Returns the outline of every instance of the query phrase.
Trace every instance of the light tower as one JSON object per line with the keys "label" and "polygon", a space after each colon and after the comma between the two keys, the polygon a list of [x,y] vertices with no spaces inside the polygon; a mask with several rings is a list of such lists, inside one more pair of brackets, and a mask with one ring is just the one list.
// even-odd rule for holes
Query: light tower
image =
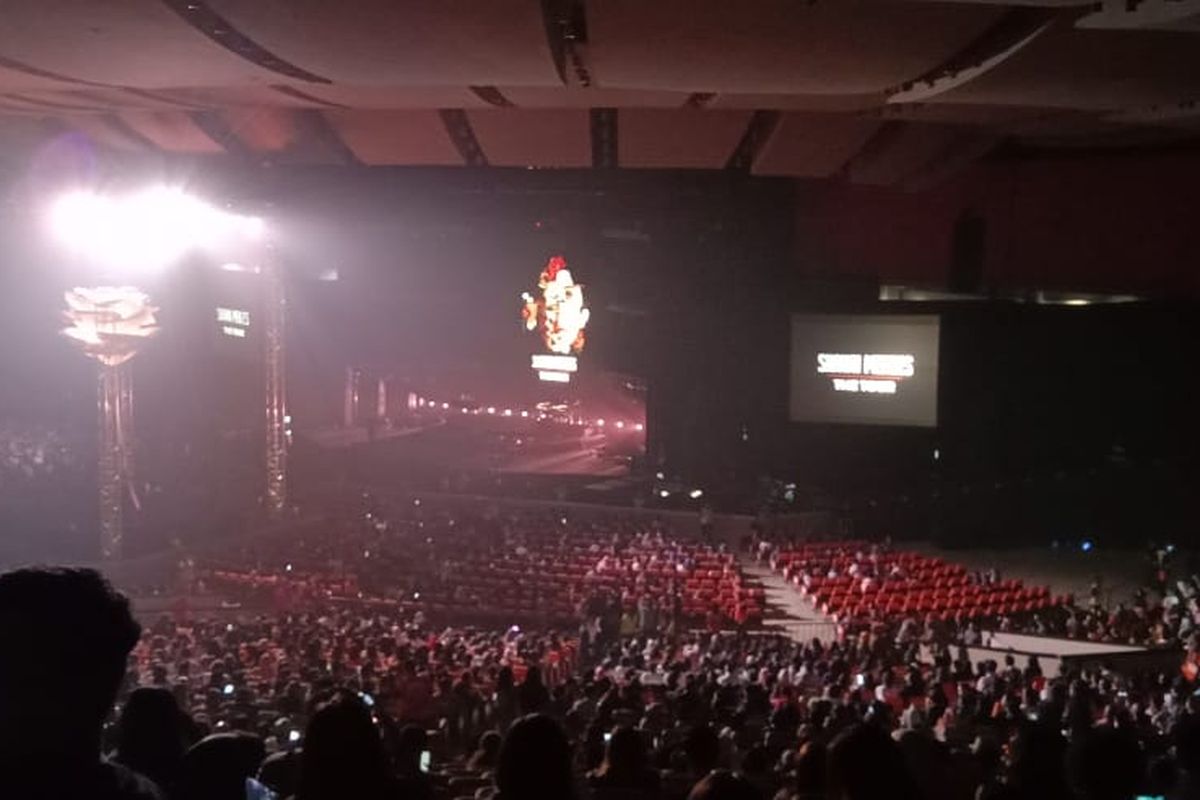
{"label": "light tower", "polygon": [[156,186],[125,196],[108,196],[80,190],[61,196],[53,208],[50,220],[55,238],[112,284],[77,289],[66,293],[68,327],[63,331],[101,364],[98,400],[100,439],[98,486],[102,553],[105,560],[121,556],[125,491],[133,501],[132,386],[128,365],[141,344],[157,332],[156,311],[143,290],[113,280],[116,276],[143,275],[161,270],[193,249],[257,248],[253,256],[267,260],[262,269],[266,279],[268,302],[266,393],[267,418],[266,477],[268,510],[273,514],[283,509],[286,501],[286,419],[283,367],[283,294],[278,268],[262,244],[264,226],[260,218],[234,214],[207,204],[175,187]]}
{"label": "light tower", "polygon": [[286,302],[282,278],[278,265],[269,255],[263,269],[266,327],[264,339],[266,436],[265,445],[266,491],[266,511],[272,519],[278,518],[284,513],[287,503],[287,428],[285,338],[284,333]]}
{"label": "light tower", "polygon": [[100,366],[98,389],[99,452],[98,487],[101,552],[104,559],[120,557],[123,541],[123,511],[126,491],[133,492],[132,409],[132,382],[128,364],[143,343],[158,332],[154,309],[145,293],[131,286],[103,286],[91,288],[76,288],[65,293],[67,326],[62,332],[80,345],[86,355],[96,360]]}

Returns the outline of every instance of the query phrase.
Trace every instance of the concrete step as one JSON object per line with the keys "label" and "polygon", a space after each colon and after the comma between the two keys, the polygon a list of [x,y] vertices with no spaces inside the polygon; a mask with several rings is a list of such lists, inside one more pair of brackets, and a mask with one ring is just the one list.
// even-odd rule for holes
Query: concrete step
{"label": "concrete step", "polygon": [[826,641],[836,636],[836,625],[832,619],[815,608],[796,588],[768,566],[757,562],[748,556],[740,555],[739,561],[743,574],[763,586],[766,605],[764,612],[764,628],[777,631],[799,641],[807,641],[815,637]]}

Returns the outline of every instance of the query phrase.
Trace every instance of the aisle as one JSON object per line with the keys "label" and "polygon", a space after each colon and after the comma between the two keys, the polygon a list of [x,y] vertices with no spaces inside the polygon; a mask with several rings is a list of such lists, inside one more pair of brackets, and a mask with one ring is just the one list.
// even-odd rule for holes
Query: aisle
{"label": "aisle", "polygon": [[836,636],[836,624],[832,619],[813,607],[799,591],[766,565],[761,565],[748,555],[740,554],[738,558],[742,570],[747,577],[760,583],[764,586],[766,605],[764,627],[786,634],[795,640],[808,640],[815,637],[827,642]]}

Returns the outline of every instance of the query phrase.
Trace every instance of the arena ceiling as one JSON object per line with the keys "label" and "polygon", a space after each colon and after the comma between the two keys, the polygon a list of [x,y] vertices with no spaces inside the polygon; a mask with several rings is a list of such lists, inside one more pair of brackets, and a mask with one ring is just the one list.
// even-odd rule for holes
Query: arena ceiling
{"label": "arena ceiling", "polygon": [[0,157],[15,161],[64,136],[82,135],[107,152],[205,156],[275,163],[736,169],[762,175],[842,179],[866,185],[922,186],[1006,145],[1024,149],[1160,148],[1195,142],[1200,129],[1200,0],[1022,0],[1010,3],[864,0],[341,0],[0,0]]}

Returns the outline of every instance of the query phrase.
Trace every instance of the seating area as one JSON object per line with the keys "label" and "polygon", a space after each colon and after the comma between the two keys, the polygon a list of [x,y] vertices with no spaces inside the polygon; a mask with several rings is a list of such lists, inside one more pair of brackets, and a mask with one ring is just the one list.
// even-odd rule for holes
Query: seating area
{"label": "seating area", "polygon": [[376,514],[368,525],[340,524],[336,550],[296,538],[256,544],[254,558],[215,558],[202,573],[207,587],[273,601],[278,607],[304,600],[387,603],[440,620],[503,623],[574,624],[603,606],[605,615],[632,617],[638,630],[679,625],[757,626],[764,619],[765,589],[744,576],[733,554],[711,545],[676,537],[666,530],[632,527],[627,519],[582,524],[538,513],[517,514],[506,520],[503,530],[492,530],[465,510],[412,519],[391,517],[384,526]]}
{"label": "seating area", "polygon": [[480,597],[527,614],[549,607],[555,616],[572,617],[579,603],[594,593],[620,598],[623,612],[635,612],[643,598],[657,604],[661,614],[668,614],[675,595],[679,597],[678,611],[687,619],[701,619],[714,610],[725,619],[750,626],[762,622],[765,590],[747,584],[733,556],[700,544],[673,542],[660,545],[639,545],[624,549],[619,556],[597,554],[587,542],[578,541],[532,548],[527,555],[501,558],[470,557],[458,565],[455,572],[456,581]]}
{"label": "seating area", "polygon": [[808,543],[780,550],[771,555],[771,564],[811,600],[816,608],[840,621],[861,619],[888,620],[916,614],[933,615],[942,621],[967,622],[1026,614],[1063,604],[1067,598],[1052,596],[1047,586],[1027,587],[1018,579],[989,579],[970,573],[964,566],[909,551],[887,551],[867,542],[850,540]]}

